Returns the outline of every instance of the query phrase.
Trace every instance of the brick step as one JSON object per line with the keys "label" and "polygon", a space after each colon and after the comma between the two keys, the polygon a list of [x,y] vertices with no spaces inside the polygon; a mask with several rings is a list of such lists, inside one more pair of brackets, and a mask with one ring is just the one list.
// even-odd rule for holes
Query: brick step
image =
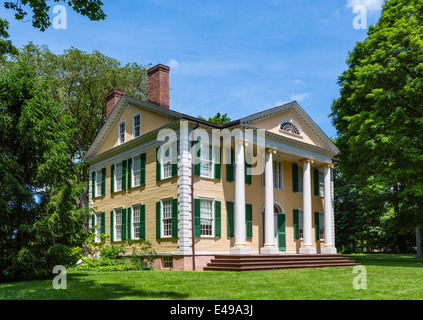
{"label": "brick step", "polygon": [[340,264],[336,263],[328,264],[315,263],[311,264],[298,264],[278,265],[274,265],[270,264],[259,266],[230,266],[232,267],[224,266],[208,266],[203,269],[206,271],[260,271],[282,269],[308,268],[314,268],[335,267],[339,267],[354,266],[359,265],[355,263],[351,262],[349,263],[344,263]]}
{"label": "brick step", "polygon": [[274,262],[278,261],[285,262],[308,261],[320,260],[325,261],[351,261],[346,257],[341,256],[339,257],[298,257],[299,258],[291,257],[281,257],[277,256],[272,258],[261,258],[257,257],[245,258],[233,258],[227,257],[215,258],[211,260],[211,263],[233,262],[235,263],[258,262]]}
{"label": "brick step", "polygon": [[211,261],[203,270],[212,270],[241,271],[264,270],[284,269],[293,268],[311,268],[332,267],[353,266],[357,265],[354,261],[339,254],[315,254],[311,255],[303,254],[304,255],[296,254],[280,255],[217,255]]}
{"label": "brick step", "polygon": [[229,261],[222,262],[218,261],[211,262],[210,265],[215,266],[250,266],[273,265],[290,265],[294,264],[298,265],[321,264],[333,265],[334,264],[344,265],[345,264],[354,263],[354,261],[349,260],[335,261],[325,260],[321,260],[309,259],[311,260],[295,261],[247,261],[240,263]]}

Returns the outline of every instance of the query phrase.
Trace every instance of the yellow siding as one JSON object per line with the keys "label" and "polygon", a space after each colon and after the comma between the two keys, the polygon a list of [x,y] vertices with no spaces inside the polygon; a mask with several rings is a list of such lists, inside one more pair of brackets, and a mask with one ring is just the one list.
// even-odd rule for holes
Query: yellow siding
{"label": "yellow siding", "polygon": [[126,141],[132,140],[132,116],[139,112],[140,112],[141,116],[141,135],[163,126],[172,121],[173,119],[169,117],[148,110],[143,108],[132,105],[128,105],[117,122],[113,126],[108,136],[107,136],[99,149],[96,154],[100,154],[104,152],[117,146],[118,144],[118,126],[120,121],[125,121],[126,125],[125,127],[126,131]]}
{"label": "yellow siding", "polygon": [[157,251],[164,252],[173,252],[177,250],[177,239],[173,238],[161,239],[156,239],[156,202],[163,198],[172,197],[177,198],[177,177],[174,177],[160,181],[156,181],[156,148],[147,150],[146,167],[146,185],[136,187],[111,194],[110,189],[111,163],[106,166],[106,195],[99,197],[93,198],[93,207],[95,211],[105,211],[106,215],[105,228],[106,234],[110,234],[110,211],[120,207],[127,208],[132,205],[141,203],[146,205],[146,239],[152,242],[153,246]]}
{"label": "yellow siding", "polygon": [[[262,120],[256,121],[251,123],[251,125],[271,132],[280,135],[285,136],[292,139],[297,140],[320,147],[324,147],[318,139],[314,137],[314,136],[295,114],[291,111],[288,111]],[[303,137],[301,137],[281,131],[279,130],[280,122],[285,119],[292,119],[300,125],[303,132]]]}

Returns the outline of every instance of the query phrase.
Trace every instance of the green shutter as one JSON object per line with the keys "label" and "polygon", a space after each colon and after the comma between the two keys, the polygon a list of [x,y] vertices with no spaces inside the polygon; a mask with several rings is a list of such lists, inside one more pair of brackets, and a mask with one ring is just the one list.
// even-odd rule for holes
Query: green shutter
{"label": "green shutter", "polygon": [[161,164],[158,157],[159,156],[159,152],[160,148],[159,146],[156,150],[156,180],[159,181],[161,180]]}
{"label": "green shutter", "polygon": [[92,228],[96,225],[95,220],[95,214],[92,214],[91,217],[91,226]]}
{"label": "green shutter", "polygon": [[114,192],[114,188],[115,174],[115,165],[113,165],[115,164],[111,165],[111,176],[110,180],[111,192],[112,193]]}
{"label": "green shutter", "polygon": [[293,216],[294,234],[294,239],[299,239],[299,210],[295,209],[293,211]]}
{"label": "green shutter", "polygon": [[279,250],[286,250],[286,219],[285,214],[279,214],[277,215],[278,233],[278,246]]}
{"label": "green shutter", "polygon": [[95,189],[96,173],[94,170],[92,173],[92,189],[91,187],[92,193],[92,197],[93,199],[96,195]]}
{"label": "green shutter", "polygon": [[234,204],[235,203],[227,201],[229,202],[226,202],[227,214],[227,236],[230,237],[234,237]]}
{"label": "green shutter", "polygon": [[316,241],[320,240],[319,231],[320,226],[319,225],[319,218],[320,214],[319,212],[315,212],[314,214],[315,224],[314,222],[315,230],[315,239]]}
{"label": "green shutter", "polygon": [[172,237],[178,237],[178,230],[179,229],[178,222],[178,199],[176,198],[172,200]]}
{"label": "green shutter", "polygon": [[251,238],[253,237],[253,233],[252,222],[253,224],[252,217],[252,205],[250,204],[246,204],[246,238]]}
{"label": "green shutter", "polygon": [[314,195],[319,196],[319,173],[318,169],[314,169]]}
{"label": "green shutter", "polygon": [[146,181],[146,153],[144,153],[140,155],[140,177],[141,185],[145,185]]}
{"label": "green shutter", "polygon": [[216,200],[215,203],[215,237],[221,237],[221,202]]}
{"label": "green shutter", "polygon": [[128,183],[127,184],[128,189],[132,188],[132,158],[129,158],[128,161],[127,179]]}
{"label": "green shutter", "polygon": [[200,221],[201,223],[200,210],[200,199],[194,199],[194,237],[200,237],[201,235],[201,228]]}
{"label": "green shutter", "polygon": [[214,178],[220,180],[221,178],[221,155],[220,148],[221,147],[217,146],[212,147],[215,149],[214,152]]}
{"label": "green shutter", "polygon": [[176,143],[176,145],[177,148],[176,153],[174,149],[175,143],[174,143],[171,144],[172,160],[171,165],[172,163],[172,177],[179,175],[178,174],[178,164],[179,146],[179,139]]}
{"label": "green shutter", "polygon": [[299,188],[298,190],[298,166],[297,164],[293,164],[292,166],[292,170],[293,186],[293,192],[298,192]]}
{"label": "green shutter", "polygon": [[[198,147],[195,146],[199,143],[198,141],[194,141],[193,144],[193,149],[194,155],[193,153],[194,165],[194,175],[199,176],[200,176],[201,170],[201,149],[198,144]],[[198,148],[197,152],[195,152],[196,150],[196,148]]]}
{"label": "green shutter", "polygon": [[114,242],[114,211],[113,209],[110,213],[110,241]]}
{"label": "green shutter", "polygon": [[127,172],[127,160],[123,160],[122,163],[122,170],[121,168],[122,174],[122,190],[125,190],[126,189],[126,185],[127,181],[126,182]]}
{"label": "green shutter", "polygon": [[235,166],[234,161],[235,163],[234,157],[235,159],[234,151],[231,147],[230,151],[231,157],[230,163],[226,164],[226,180],[229,182],[233,182],[234,180],[235,170]]}
{"label": "green shutter", "polygon": [[122,221],[121,232],[121,240],[124,241],[127,239],[127,211],[126,209],[122,209],[121,212]]}
{"label": "green shutter", "polygon": [[101,195],[104,196],[106,192],[106,168],[102,168],[102,172],[101,187]]}
{"label": "green shutter", "polygon": [[140,208],[140,215],[139,230],[140,234],[139,235],[140,239],[145,239],[145,205],[141,205]]}
{"label": "green shutter", "polygon": [[106,233],[105,230],[105,212],[101,212],[101,228],[100,232],[101,234],[105,234]]}
{"label": "green shutter", "polygon": [[[250,154],[246,154],[245,157],[245,184],[251,184],[252,182],[252,175],[247,173],[248,172],[248,168],[250,168],[252,167],[251,162],[251,156]],[[247,160],[247,156],[249,160],[248,162]],[[248,163],[249,162],[251,163]]]}
{"label": "green shutter", "polygon": [[161,238],[161,202],[159,201],[157,202],[156,203],[156,238]]}
{"label": "green shutter", "polygon": [[132,211],[130,206],[127,210],[127,232],[128,238],[126,239],[131,240],[132,238]]}

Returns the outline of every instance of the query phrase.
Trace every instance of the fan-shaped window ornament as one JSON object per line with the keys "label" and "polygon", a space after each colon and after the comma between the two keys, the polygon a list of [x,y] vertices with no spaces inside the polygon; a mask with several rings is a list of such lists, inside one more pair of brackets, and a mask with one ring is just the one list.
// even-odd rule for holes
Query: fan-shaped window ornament
{"label": "fan-shaped window ornament", "polygon": [[288,133],[302,137],[302,130],[301,128],[294,120],[290,119],[286,119],[280,122],[280,131],[283,132]]}

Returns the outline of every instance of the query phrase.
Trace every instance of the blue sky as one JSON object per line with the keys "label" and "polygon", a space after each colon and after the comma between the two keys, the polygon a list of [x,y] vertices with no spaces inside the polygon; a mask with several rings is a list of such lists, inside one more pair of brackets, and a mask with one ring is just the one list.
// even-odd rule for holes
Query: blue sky
{"label": "blue sky", "polygon": [[[98,50],[104,54],[124,62],[136,62],[144,65],[161,63],[170,66],[170,100],[171,109],[194,116],[213,116],[216,112],[227,113],[232,120],[291,101],[296,100],[329,137],[336,134],[329,117],[332,101],[339,96],[338,77],[346,68],[347,55],[357,42],[366,38],[367,29],[354,29],[353,20],[359,14],[353,12],[355,6],[361,5],[367,8],[367,25],[375,24],[380,15],[383,0],[190,0],[127,0],[119,1],[103,0],[107,17],[104,21],[94,22],[67,9],[67,30],[51,28],[44,32],[37,31],[28,23],[18,22],[13,19],[13,14],[1,7],[0,16],[10,21],[10,39],[18,48],[32,41],[37,44],[46,44],[54,53],[61,53],[72,46],[87,52]],[[51,12],[51,19],[57,16]]]}

